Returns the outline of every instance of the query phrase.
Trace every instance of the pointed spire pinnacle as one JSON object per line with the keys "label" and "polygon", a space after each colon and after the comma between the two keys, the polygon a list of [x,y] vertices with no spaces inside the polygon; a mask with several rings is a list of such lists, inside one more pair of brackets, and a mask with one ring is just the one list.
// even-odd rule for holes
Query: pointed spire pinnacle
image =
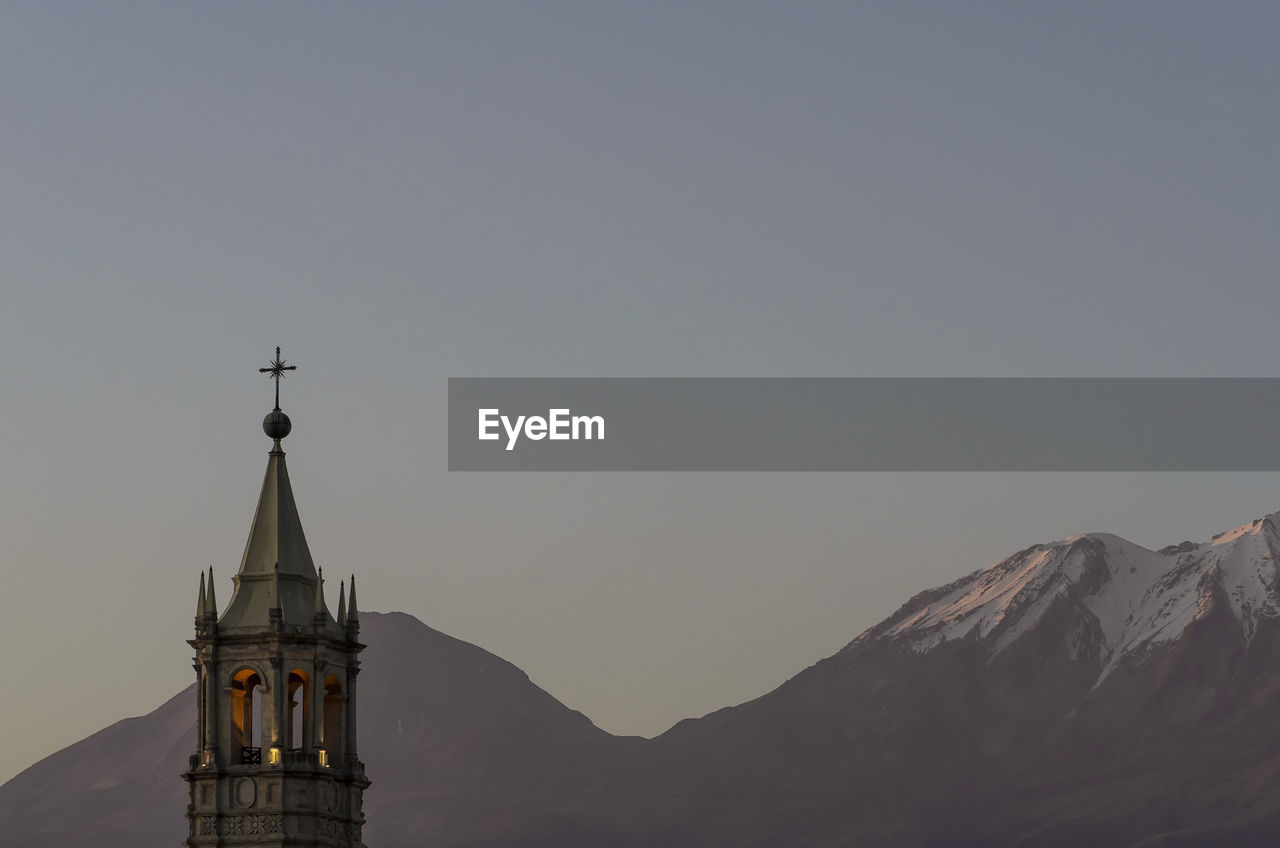
{"label": "pointed spire pinnacle", "polygon": [[205,575],[202,569],[200,579],[200,583],[196,615],[197,620],[203,618],[205,614],[206,602],[206,592]]}
{"label": "pointed spire pinnacle", "polygon": [[314,611],[315,615],[320,616],[327,617],[327,610],[325,605],[323,585],[324,581],[322,568],[319,568],[315,591],[315,598]]}
{"label": "pointed spire pinnacle", "polygon": [[282,611],[279,578],[279,566],[277,562],[274,567],[273,576],[273,585],[272,604],[271,609],[274,611]]}
{"label": "pointed spire pinnacle", "polygon": [[337,623],[340,628],[345,628],[347,621],[345,585],[345,581],[340,581],[340,590],[338,606]]}
{"label": "pointed spire pinnacle", "polygon": [[213,569],[211,565],[209,568],[208,591],[206,613],[216,618],[218,612],[215,591]]}
{"label": "pointed spire pinnacle", "polygon": [[358,618],[356,596],[356,586],[354,574],[350,577],[351,587],[347,612],[347,624],[358,626]]}

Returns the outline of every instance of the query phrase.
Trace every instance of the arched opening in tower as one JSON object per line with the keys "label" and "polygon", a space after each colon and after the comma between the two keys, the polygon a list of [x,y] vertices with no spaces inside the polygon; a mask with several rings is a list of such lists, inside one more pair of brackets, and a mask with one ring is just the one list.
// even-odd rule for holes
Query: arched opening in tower
{"label": "arched opening in tower", "polygon": [[289,751],[301,751],[307,748],[312,721],[309,677],[305,671],[294,669],[289,673],[288,682],[287,737]]}
{"label": "arched opening in tower", "polygon": [[254,669],[246,668],[237,671],[232,680],[232,696],[231,725],[233,754],[238,751],[241,763],[255,764],[261,762],[262,679]]}
{"label": "arched opening in tower", "polygon": [[344,719],[343,714],[343,696],[341,682],[337,676],[329,675],[324,682],[324,706],[322,730],[322,740],[328,761],[332,763],[342,762],[343,750],[342,736]]}

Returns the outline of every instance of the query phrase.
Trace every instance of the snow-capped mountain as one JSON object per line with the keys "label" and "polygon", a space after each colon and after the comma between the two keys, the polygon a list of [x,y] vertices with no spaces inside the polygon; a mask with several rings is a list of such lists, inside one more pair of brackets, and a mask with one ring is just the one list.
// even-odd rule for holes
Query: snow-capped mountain
{"label": "snow-capped mountain", "polygon": [[1193,621],[1205,616],[1220,599],[1225,600],[1246,642],[1254,636],[1259,620],[1280,618],[1280,515],[1280,511],[1219,534],[1206,543],[1183,542],[1154,552],[1112,534],[1085,534],[1031,547],[947,585],[916,595],[890,618],[855,639],[850,648],[869,639],[887,639],[906,645],[919,654],[955,640],[977,640],[999,653],[1035,629],[1047,611],[1066,603],[1080,615],[1079,627],[1068,649],[1075,657],[1087,649],[1101,660],[1098,683],[1125,657],[1177,639]]}
{"label": "snow-capped mountain", "polygon": [[1280,830],[1280,711],[1280,512],[1195,543],[1190,541],[1152,551],[1111,534],[1086,534],[1030,547],[946,585],[920,593],[836,653],[754,701],[681,723],[655,742],[691,776],[683,791],[737,801],[717,819],[703,811],[685,818],[679,844],[750,844],[754,845],[1143,846],[1273,845]]}

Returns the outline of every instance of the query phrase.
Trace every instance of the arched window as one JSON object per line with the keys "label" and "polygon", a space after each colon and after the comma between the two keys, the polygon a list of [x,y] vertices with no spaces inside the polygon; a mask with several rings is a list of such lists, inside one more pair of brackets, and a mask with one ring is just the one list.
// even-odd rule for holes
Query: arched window
{"label": "arched window", "polygon": [[286,718],[287,733],[286,737],[289,751],[301,751],[307,748],[312,722],[309,677],[305,671],[295,669],[290,672],[288,681],[287,720]]}
{"label": "arched window", "polygon": [[328,764],[333,764],[341,762],[343,754],[342,736],[343,732],[343,705],[344,699],[341,683],[337,676],[329,675],[324,682],[324,709],[322,729],[322,740]]}
{"label": "arched window", "polygon": [[255,669],[245,668],[235,674],[232,681],[232,713],[231,717],[232,757],[239,756],[238,762],[249,764],[261,763],[261,725],[262,681]]}

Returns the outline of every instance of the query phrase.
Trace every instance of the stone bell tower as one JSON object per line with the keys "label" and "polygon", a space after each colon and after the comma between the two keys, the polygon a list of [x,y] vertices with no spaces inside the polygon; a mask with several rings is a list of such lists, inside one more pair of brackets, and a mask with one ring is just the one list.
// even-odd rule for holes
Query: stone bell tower
{"label": "stone bell tower", "polygon": [[291,421],[279,408],[279,379],[296,366],[286,366],[277,347],[275,362],[261,370],[276,380],[276,405],[262,425],[273,442],[257,508],[229,604],[218,614],[212,571],[201,577],[193,641],[197,682],[197,749],[183,778],[189,786],[187,846],[362,848],[362,796],[370,784],[357,753],[357,679],[361,649],[354,575],[348,597],[345,585],[340,586],[336,618],[328,611],[323,590],[323,576],[313,564],[294,502],[281,443],[291,430]]}

